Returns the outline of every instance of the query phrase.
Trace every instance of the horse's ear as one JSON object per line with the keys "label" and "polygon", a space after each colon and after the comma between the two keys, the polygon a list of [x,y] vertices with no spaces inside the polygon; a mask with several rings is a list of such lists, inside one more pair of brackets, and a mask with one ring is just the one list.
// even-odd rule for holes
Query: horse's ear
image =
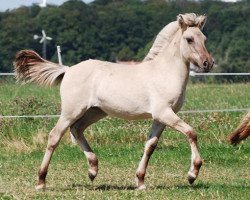
{"label": "horse's ear", "polygon": [[197,18],[198,26],[201,30],[202,30],[205,25],[207,18],[207,16],[206,15],[202,15]]}
{"label": "horse's ear", "polygon": [[187,28],[187,26],[184,21],[182,14],[180,14],[177,16],[177,20],[180,26],[183,30],[186,30]]}

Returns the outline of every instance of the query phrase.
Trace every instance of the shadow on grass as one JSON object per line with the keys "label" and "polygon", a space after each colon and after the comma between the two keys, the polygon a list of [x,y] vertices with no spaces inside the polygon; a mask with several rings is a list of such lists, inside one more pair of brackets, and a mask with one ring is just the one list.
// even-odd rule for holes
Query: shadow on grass
{"label": "shadow on grass", "polygon": [[136,187],[131,185],[129,186],[123,186],[113,185],[103,184],[95,188],[97,190],[107,191],[112,190],[136,190]]}
{"label": "shadow on grass", "polygon": [[185,184],[181,185],[176,185],[172,187],[171,186],[159,185],[154,188],[157,189],[163,189],[167,190],[171,188],[172,189],[173,187],[177,189],[188,190],[192,189],[195,190],[207,190],[211,188],[221,188],[230,190],[231,189],[244,189],[249,190],[250,188],[250,186],[248,185],[238,185],[226,184],[222,184],[204,183],[198,183],[200,184],[192,185]]}
{"label": "shadow on grass", "polygon": [[[192,189],[196,190],[201,189],[208,189],[210,186],[208,184],[204,184],[200,183],[202,184],[192,185],[187,185],[189,184],[181,185],[175,185],[174,188],[178,189],[185,189],[183,190],[188,189]],[[166,190],[170,188],[172,188],[174,187],[162,185],[159,185],[154,188],[159,189],[166,189]]]}
{"label": "shadow on grass", "polygon": [[136,187],[131,185],[126,186],[122,185],[121,186],[115,185],[103,184],[98,186],[87,184],[73,184],[65,187],[57,188],[47,187],[46,190],[49,191],[71,191],[76,190],[80,188],[94,191],[96,190],[105,191],[120,190],[120,191],[136,190]]}
{"label": "shadow on grass", "polygon": [[[207,190],[211,188],[221,188],[230,190],[233,189],[240,189],[249,190],[250,186],[246,185],[221,184],[201,183],[194,185],[182,184],[184,185],[172,185],[174,186],[166,185],[161,185],[150,187],[147,188],[148,191],[157,189],[158,190],[167,190],[171,189],[190,190],[190,189],[197,190]],[[89,184],[73,184],[65,187],[59,188],[54,188],[50,187],[46,188],[46,190],[51,191],[71,191],[76,190],[80,188],[85,189],[92,191],[116,191],[114,190],[123,191],[130,191],[135,190],[138,188],[137,187],[130,185],[125,186],[123,185],[117,186],[119,185],[104,184],[97,186]]]}

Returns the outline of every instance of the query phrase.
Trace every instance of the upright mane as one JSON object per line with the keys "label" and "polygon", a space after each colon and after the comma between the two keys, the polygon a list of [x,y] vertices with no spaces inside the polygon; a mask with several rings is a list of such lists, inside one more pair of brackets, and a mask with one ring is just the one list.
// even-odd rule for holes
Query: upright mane
{"label": "upright mane", "polygon": [[189,27],[196,27],[196,26],[202,29],[205,23],[205,19],[206,17],[205,15],[201,15],[199,16],[194,13],[188,13],[184,14],[179,14],[177,17],[177,21],[172,22],[165,26],[159,33],[156,37],[156,38],[151,48],[146,56],[143,61],[148,61],[152,60],[160,54],[164,48],[170,44],[174,37],[174,36],[179,29],[184,26]]}
{"label": "upright mane", "polygon": [[156,38],[151,48],[146,56],[143,61],[148,61],[152,60],[158,55],[162,52],[163,48],[164,47],[169,45],[173,38],[175,34],[179,29],[179,25],[177,21],[170,23],[163,28],[156,37]]}

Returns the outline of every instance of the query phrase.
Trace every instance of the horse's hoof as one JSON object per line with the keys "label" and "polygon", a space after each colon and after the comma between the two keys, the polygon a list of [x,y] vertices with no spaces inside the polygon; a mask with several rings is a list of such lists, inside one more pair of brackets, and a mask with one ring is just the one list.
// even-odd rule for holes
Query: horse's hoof
{"label": "horse's hoof", "polygon": [[35,188],[37,192],[40,192],[45,191],[45,187],[46,189],[45,184],[40,184],[35,187]]}
{"label": "horse's hoof", "polygon": [[137,190],[146,190],[146,187],[144,183],[139,183],[139,180],[137,176],[135,178],[135,182],[137,186]]}
{"label": "horse's hoof", "polygon": [[188,176],[188,181],[190,185],[192,185],[196,179],[197,178],[191,177],[193,176]]}
{"label": "horse's hoof", "polygon": [[146,190],[146,186],[144,184],[140,186],[136,189],[143,191],[144,190]]}
{"label": "horse's hoof", "polygon": [[88,176],[91,181],[93,181],[95,178],[97,174],[98,173],[92,170],[88,170]]}
{"label": "horse's hoof", "polygon": [[89,178],[92,182],[95,178],[95,176],[89,172],[88,175]]}
{"label": "horse's hoof", "polygon": [[188,181],[190,185],[192,185],[196,179],[196,176],[191,172],[189,172],[188,175]]}

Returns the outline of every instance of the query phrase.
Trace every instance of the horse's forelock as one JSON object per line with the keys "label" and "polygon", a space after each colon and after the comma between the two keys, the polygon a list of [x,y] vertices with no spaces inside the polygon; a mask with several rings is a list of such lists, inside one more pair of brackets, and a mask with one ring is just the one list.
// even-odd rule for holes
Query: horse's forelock
{"label": "horse's forelock", "polygon": [[199,16],[194,13],[188,13],[184,14],[181,14],[177,16],[177,21],[178,21],[180,25],[185,25],[187,27],[197,27],[201,29],[204,27],[206,20],[206,15],[201,15]]}
{"label": "horse's forelock", "polygon": [[197,23],[199,28],[202,29],[203,29],[204,26],[206,22],[207,18],[207,16],[205,15],[201,15],[196,18],[196,23]]}

